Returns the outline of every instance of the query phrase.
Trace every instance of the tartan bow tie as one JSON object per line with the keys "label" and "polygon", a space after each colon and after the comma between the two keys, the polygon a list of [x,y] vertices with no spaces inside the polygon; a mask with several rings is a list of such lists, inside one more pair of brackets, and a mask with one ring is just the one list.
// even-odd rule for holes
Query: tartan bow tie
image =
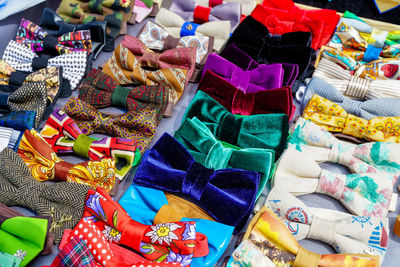
{"label": "tartan bow tie", "polygon": [[165,262],[181,262],[183,266],[190,266],[193,257],[202,257],[208,254],[208,250],[207,237],[200,233],[196,232],[196,226],[195,222],[174,222],[151,225],[146,225],[133,220],[121,206],[116,202],[103,190],[99,188],[97,192],[93,190],[89,190],[85,203],[85,211],[83,215],[83,220],[92,220],[109,242],[120,244],[132,248],[149,261]]}
{"label": "tartan bow tie", "polygon": [[22,138],[17,152],[27,165],[30,170],[32,175],[36,180],[41,181],[53,180],[64,181],[79,183],[88,185],[94,188],[98,187],[98,186],[103,188],[108,192],[111,190],[115,182],[115,160],[111,159],[103,159],[100,161],[88,161],[74,165],[59,158],[56,153],[52,150],[50,145],[34,130],[26,130]]}
{"label": "tartan bow tie", "polygon": [[2,59],[10,64],[16,70],[32,72],[32,71],[49,67],[62,67],[63,75],[70,83],[72,91],[76,88],[80,81],[83,77],[86,69],[87,61],[87,52],[73,52],[57,56],[53,58],[45,57],[43,56],[39,57],[29,48],[12,40],[11,39],[5,50]]}
{"label": "tartan bow tie", "polygon": [[0,202],[8,206],[21,206],[26,207],[36,212],[41,216],[51,216],[53,221],[49,231],[54,234],[55,242],[59,242],[65,229],[72,229],[82,217],[84,209],[84,201],[89,189],[88,185],[66,182],[62,182],[53,184],[41,183],[32,178],[31,172],[20,156],[9,148],[5,148],[0,154],[1,163],[0,166]]}
{"label": "tartan bow tie", "polygon": [[89,104],[75,97],[71,97],[64,107],[66,114],[72,118],[85,135],[89,135],[93,133],[102,133],[108,135],[125,138],[131,138],[136,140],[138,149],[143,153],[154,136],[156,127],[161,119],[158,109],[147,107],[140,112],[129,111],[129,112],[119,115],[109,115],[101,113]]}
{"label": "tartan bow tie", "polygon": [[122,87],[110,76],[97,69],[92,69],[79,87],[80,92],[79,94],[79,98],[89,104],[97,108],[101,108],[109,106],[117,106],[122,107],[130,111],[140,112],[147,107],[151,107],[155,109],[159,109],[162,116],[167,106],[168,100],[169,88],[166,84],[148,85],[138,86],[134,88],[126,88]]}
{"label": "tartan bow tie", "polygon": [[31,129],[34,127],[36,111],[13,111],[1,117],[0,118],[0,126],[9,127],[19,131],[23,132],[27,129]]}
{"label": "tartan bow tie", "polygon": [[76,31],[64,34],[58,37],[48,34],[44,29],[32,22],[26,19],[22,18],[18,29],[16,37],[16,41],[21,44],[27,45],[35,53],[62,54],[81,51],[85,51],[90,55],[92,47],[90,32],[89,30]]}
{"label": "tartan bow tie", "polygon": [[[132,167],[140,158],[140,151],[137,151],[135,139],[116,138],[112,137],[96,138],[89,137],[83,134],[81,130],[71,118],[63,111],[59,109],[56,109],[49,118],[40,133],[43,138],[51,147],[55,153],[65,154],[74,153],[91,160],[99,161],[106,158],[111,158],[115,159],[116,170],[116,176],[120,181],[128,174]],[[119,163],[125,163],[121,167]]]}

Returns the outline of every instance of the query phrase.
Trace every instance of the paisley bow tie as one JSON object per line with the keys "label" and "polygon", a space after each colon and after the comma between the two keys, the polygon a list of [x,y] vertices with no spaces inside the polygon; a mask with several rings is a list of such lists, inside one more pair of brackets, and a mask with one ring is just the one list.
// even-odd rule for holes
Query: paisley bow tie
{"label": "paisley bow tie", "polygon": [[132,89],[119,86],[119,84],[111,77],[98,69],[92,69],[79,87],[79,98],[89,104],[97,108],[102,108],[110,106],[117,106],[122,107],[130,111],[140,112],[147,107],[151,107],[155,109],[159,109],[161,114],[165,111],[168,101],[169,88],[165,84],[149,85],[138,86]]}
{"label": "paisley bow tie", "polygon": [[191,119],[186,119],[175,133],[174,137],[187,149],[196,161],[208,168],[215,169],[235,168],[258,172],[261,176],[260,184],[258,189],[257,198],[260,196],[271,174],[274,167],[275,154],[273,150],[268,149],[254,148],[241,149],[217,140],[210,130],[198,119],[195,117]]}
{"label": "paisley bow tie", "polygon": [[[148,260],[161,262],[165,261],[170,262],[179,262],[181,259],[184,266],[190,266],[192,257],[202,257],[208,254],[207,237],[196,231],[196,226],[195,222],[173,222],[154,225],[146,225],[131,219],[127,212],[103,190],[99,188],[97,192],[93,190],[89,190],[85,203],[85,211],[83,216],[83,220],[92,220],[100,230],[108,241],[127,246],[135,250]],[[85,231],[79,230],[79,222],[77,231]]]}
{"label": "paisley bow tie", "polygon": [[62,67],[63,73],[63,77],[67,79],[70,83],[72,91],[74,90],[84,75],[87,63],[87,52],[74,52],[58,56],[53,58],[43,57],[39,57],[28,47],[11,40],[5,50],[2,59],[10,64],[16,70],[32,72],[32,71],[48,67]]}
{"label": "paisley bow tie", "polygon": [[116,170],[116,176],[120,181],[128,174],[132,166],[140,160],[140,151],[137,150],[136,145],[136,140],[131,139],[107,137],[101,138],[94,138],[84,135],[81,130],[72,119],[61,110],[60,109],[56,109],[49,118],[40,133],[43,138],[51,147],[54,152],[64,154],[74,153],[91,160],[99,161],[105,158],[111,158],[115,159]]}
{"label": "paisley bow tie", "polygon": [[9,127],[19,131],[23,132],[27,129],[32,129],[34,126],[35,120],[35,116],[36,112],[34,111],[13,111],[1,117],[0,118],[0,126]]}
{"label": "paisley bow tie", "polygon": [[[342,92],[333,85],[326,81],[318,77],[314,77],[308,84],[304,95],[301,101],[302,110],[305,110],[305,106],[308,105],[315,94],[327,99],[328,101],[340,106],[346,112],[368,120],[377,117],[384,117],[400,116],[400,98],[375,98],[365,101],[354,100],[348,97],[344,96]],[[351,91],[355,92],[359,89],[361,84],[366,84],[366,80],[361,80],[363,81],[353,79],[357,84],[352,84],[349,86]],[[358,96],[362,94],[354,93]],[[389,82],[395,82],[394,80]]]}
{"label": "paisley bow tie", "polygon": [[188,118],[196,117],[206,125],[212,132],[215,137],[219,140],[241,148],[261,148],[274,150],[277,158],[282,153],[286,145],[288,133],[288,117],[284,114],[261,114],[249,116],[235,116],[227,110],[220,104],[211,97],[202,91],[198,91],[184,114],[182,121]]}
{"label": "paisley bow tie", "polygon": [[288,148],[281,157],[272,180],[273,186],[296,195],[303,195],[313,193],[319,193],[328,195],[338,200],[350,211],[354,214],[360,216],[373,216],[386,217],[392,198],[393,186],[399,176],[386,173],[371,173],[349,174],[347,175],[335,173],[321,168],[314,160],[308,157],[304,157],[304,154],[292,148]]}
{"label": "paisley bow tie", "polygon": [[[259,173],[237,169],[225,169],[213,171],[196,162],[187,150],[166,132],[153,147],[144,157],[134,177],[134,182],[137,184],[174,193],[181,193],[196,201],[200,201],[202,207],[214,218],[222,223],[234,226],[239,229],[247,219],[253,207],[257,192],[260,178]],[[231,210],[235,210],[235,213],[227,213],[227,206]],[[174,159],[171,155],[175,155]]]}
{"label": "paisley bow tie", "polygon": [[36,53],[41,52],[51,54],[64,54],[73,52],[84,51],[90,54],[92,47],[90,32],[89,30],[77,31],[67,33],[60,36],[59,37],[51,35],[41,27],[30,21],[22,18],[18,29],[16,37],[16,41],[21,44],[26,45],[31,48],[32,51]]}
{"label": "paisley bow tie", "polygon": [[219,5],[212,7],[208,7],[197,5],[195,0],[173,0],[169,9],[171,11],[175,13],[180,15],[184,20],[189,21],[200,24],[211,21],[230,21],[231,30],[235,29],[240,21],[241,17],[241,4],[236,2],[228,3],[223,3]]}
{"label": "paisley bow tie", "polygon": [[162,7],[155,18],[155,23],[159,25],[175,38],[179,38],[185,36],[197,35],[212,36],[214,37],[214,49],[219,51],[225,43],[228,38],[229,38],[231,26],[229,21],[214,21],[208,22],[201,24],[201,25],[189,22],[185,22],[183,18],[177,14]]}
{"label": "paisley bow tie", "polygon": [[245,93],[234,86],[230,83],[208,69],[199,84],[198,89],[199,90],[203,91],[212,97],[233,114],[244,115],[262,114],[279,113],[283,113],[289,116],[289,120],[293,115],[295,110],[295,106],[293,103],[291,87],[287,87],[277,88],[269,90],[259,91],[255,93]]}
{"label": "paisley bow tie", "polygon": [[34,126],[38,127],[46,110],[47,105],[47,101],[46,82],[31,82],[23,85],[15,91],[9,95],[7,94],[0,94],[0,107],[5,107],[12,111],[35,111],[35,121]]}
{"label": "paisley bow tie", "polygon": [[36,180],[41,181],[53,180],[64,181],[79,183],[88,185],[95,188],[99,186],[103,188],[108,192],[111,190],[115,182],[115,160],[111,159],[103,159],[100,161],[88,161],[75,165],[59,158],[48,143],[34,130],[26,130],[22,138],[17,152],[27,165],[30,170],[32,175]]}
{"label": "paisley bow tie", "polygon": [[289,193],[274,187],[269,193],[266,202],[266,206],[272,210],[285,224],[296,240],[300,240],[308,238],[312,239],[319,240],[330,245],[339,253],[354,253],[358,254],[365,253],[380,256],[381,262],[385,255],[388,245],[389,223],[388,218],[363,216],[354,216],[350,214],[329,209],[315,208],[308,207],[300,200]]}
{"label": "paisley bow tie", "polygon": [[353,173],[375,173],[384,172],[399,176],[400,174],[400,158],[397,152],[400,148],[400,144],[384,142],[373,142],[356,145],[339,140],[332,134],[312,122],[299,117],[291,132],[292,132],[288,141],[288,146],[302,152],[316,161],[321,162],[334,162],[346,166]]}
{"label": "paisley bow tie", "polygon": [[[311,121],[329,131],[334,132],[340,132],[344,134],[372,141],[399,143],[400,139],[399,131],[400,129],[400,117],[373,117],[372,119],[368,120],[358,117],[348,113],[340,106],[316,94],[315,93],[305,108],[302,117]],[[387,104],[384,101],[379,104],[379,109],[383,107],[382,105]],[[380,100],[384,100],[382,99],[374,99],[368,101]],[[389,103],[393,99],[387,99]]]}
{"label": "paisley bow tie", "polygon": [[81,129],[83,134],[88,135],[95,133],[102,133],[108,135],[124,138],[131,138],[136,140],[138,149],[143,153],[154,136],[156,127],[161,119],[161,115],[158,109],[148,107],[144,109],[139,113],[132,111],[119,115],[109,115],[101,113],[89,104],[75,97],[71,97],[64,107],[65,113],[74,120],[77,126]]}
{"label": "paisley bow tie", "polygon": [[53,184],[49,183],[41,183],[32,178],[31,172],[20,156],[9,148],[5,148],[0,154],[0,159],[3,164],[0,164],[0,202],[8,206],[21,206],[26,207],[34,211],[41,216],[52,216],[53,222],[50,228],[50,232],[54,234],[55,242],[59,243],[64,230],[73,228],[82,217],[85,198],[89,189],[88,185],[66,182],[62,182]]}

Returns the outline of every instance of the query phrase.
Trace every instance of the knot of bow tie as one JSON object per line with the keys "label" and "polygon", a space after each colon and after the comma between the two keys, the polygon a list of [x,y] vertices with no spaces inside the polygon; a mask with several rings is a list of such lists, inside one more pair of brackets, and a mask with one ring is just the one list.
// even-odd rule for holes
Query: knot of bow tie
{"label": "knot of bow tie", "polygon": [[[400,128],[400,117],[373,117],[372,119],[368,120],[358,117],[348,113],[340,106],[316,94],[315,93],[303,111],[303,118],[309,120],[331,132],[341,132],[344,134],[359,138],[363,138],[370,141],[391,142],[396,143],[400,143],[400,136],[399,132]],[[374,99],[359,103],[366,104],[367,109],[369,104],[372,106],[380,109],[385,108],[380,105],[391,105],[393,104],[392,100],[398,100],[396,99]],[[365,103],[372,101],[377,101],[375,105],[372,103]],[[382,100],[388,100],[386,102]]]}
{"label": "knot of bow tie", "polygon": [[80,51],[84,51],[90,54],[92,47],[90,32],[89,30],[76,31],[64,34],[58,37],[48,34],[44,29],[32,22],[23,18],[22,18],[17,32],[16,41],[21,44],[29,46],[33,52],[40,52],[62,54]]}
{"label": "knot of bow tie", "polygon": [[313,159],[306,157],[300,152],[289,147],[282,156],[277,166],[273,181],[274,187],[276,187],[296,195],[310,194],[315,192],[328,195],[338,200],[348,209],[354,214],[361,216],[375,216],[386,217],[392,197],[393,189],[393,184],[397,181],[397,176],[385,173],[371,173],[349,174],[347,175],[335,173],[321,168]]}
{"label": "knot of bow tie", "polygon": [[52,148],[55,153],[67,154],[68,153],[74,153],[91,160],[99,161],[105,158],[112,158],[116,160],[116,176],[120,181],[128,174],[131,168],[139,159],[141,155],[136,155],[136,140],[134,139],[107,137],[97,139],[84,135],[81,130],[71,118],[60,109],[56,109],[51,115],[47,121],[40,134],[43,138]]}
{"label": "knot of bow tie", "polygon": [[53,222],[50,230],[55,236],[55,241],[59,243],[64,230],[73,228],[82,217],[85,198],[89,189],[88,185],[67,182],[63,182],[52,184],[41,183],[32,178],[31,172],[21,157],[10,149],[6,148],[0,153],[0,157],[2,164],[0,164],[0,202],[8,206],[21,206],[29,208],[37,213],[41,216],[52,216]]}
{"label": "knot of bow tie", "polygon": [[[260,176],[257,172],[235,169],[225,169],[213,171],[196,162],[187,150],[168,134],[164,134],[148,153],[144,157],[135,175],[134,182],[141,185],[175,193],[182,193],[194,200],[200,202],[213,218],[223,223],[234,226],[239,226],[244,223],[253,207],[259,184]],[[226,209],[227,205],[236,211],[234,214],[227,214]],[[176,158],[172,158],[171,155],[176,155]]]}

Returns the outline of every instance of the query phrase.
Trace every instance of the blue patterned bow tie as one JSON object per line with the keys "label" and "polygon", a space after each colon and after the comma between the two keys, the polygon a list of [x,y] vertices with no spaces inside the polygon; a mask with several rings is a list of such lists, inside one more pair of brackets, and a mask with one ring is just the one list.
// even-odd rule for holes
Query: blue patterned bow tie
{"label": "blue patterned bow tie", "polygon": [[36,112],[34,111],[15,111],[4,115],[4,116],[0,117],[0,126],[12,128],[19,131],[24,132],[26,129],[30,129],[34,128],[35,122],[35,118]]}

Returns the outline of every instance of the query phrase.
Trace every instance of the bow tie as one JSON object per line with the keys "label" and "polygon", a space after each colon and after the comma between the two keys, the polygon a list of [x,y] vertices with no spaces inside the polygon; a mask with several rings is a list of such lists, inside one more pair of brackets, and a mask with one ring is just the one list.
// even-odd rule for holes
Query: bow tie
{"label": "bow tie", "polygon": [[85,211],[83,216],[83,220],[91,219],[100,230],[108,241],[127,246],[138,252],[149,261],[170,262],[178,262],[183,258],[183,266],[190,266],[192,257],[201,257],[208,254],[207,237],[196,231],[196,226],[195,222],[172,222],[153,225],[146,225],[131,219],[124,209],[107,194],[101,189],[97,189],[97,193],[93,190],[89,190],[85,203]]}
{"label": "bow tie", "polygon": [[175,13],[180,15],[184,20],[189,21],[200,24],[211,21],[230,21],[231,31],[239,24],[241,17],[241,4],[236,2],[229,3],[225,3],[212,7],[208,7],[197,5],[195,0],[173,0],[169,9],[171,11]]}
{"label": "bow tie", "polygon": [[262,114],[250,116],[235,116],[226,109],[214,99],[202,91],[198,91],[184,114],[182,121],[188,118],[196,117],[206,125],[212,132],[215,137],[219,140],[241,148],[261,148],[274,150],[277,158],[282,153],[286,145],[288,133],[288,117],[284,114]]}
{"label": "bow tie", "polygon": [[34,130],[26,130],[22,137],[18,151],[19,156],[24,160],[30,170],[33,177],[34,178],[39,181],[45,181],[50,180],[74,182],[88,185],[94,188],[98,187],[98,186],[103,188],[108,192],[111,190],[115,182],[115,160],[111,159],[103,159],[100,161],[88,161],[75,165],[60,159],[48,143]]}
{"label": "bow tie", "polygon": [[34,111],[13,111],[1,117],[0,118],[0,126],[9,127],[22,132],[26,130],[27,129],[32,129],[34,126],[35,120],[35,116],[36,112]]}
{"label": "bow tie", "polygon": [[0,94],[0,107],[7,108],[12,111],[35,111],[35,127],[38,127],[46,109],[47,101],[46,82],[31,82],[23,85],[15,91],[9,95],[7,94]]}
{"label": "bow tie", "polygon": [[[225,59],[229,62],[244,70],[249,70],[258,69],[259,67],[264,68],[263,65],[259,64],[248,55],[240,49],[234,44],[229,44],[223,49],[219,55],[220,57]],[[296,79],[298,75],[299,69],[297,64],[285,63],[278,63],[282,66],[283,72],[282,82],[281,86],[274,87],[270,86],[270,88],[277,88],[283,86],[289,86],[293,85],[293,84]],[[215,68],[214,72],[224,71],[218,68]],[[269,65],[277,66],[278,64],[273,63]],[[268,77],[273,78],[269,74]],[[212,60],[209,58],[208,56],[208,60]]]}
{"label": "bow tie", "polygon": [[[305,108],[302,117],[311,121],[329,131],[334,132],[341,132],[346,135],[352,136],[365,139],[369,141],[389,142],[398,143],[399,142],[399,117],[373,117],[372,119],[368,120],[358,117],[348,113],[340,106],[316,94],[315,93]],[[381,110],[384,104],[389,105],[383,101],[377,104]],[[367,101],[382,100],[384,99],[374,99]],[[390,103],[391,99],[385,99]]]}
{"label": "bow tie", "polygon": [[318,208],[309,208],[300,200],[289,193],[274,187],[269,193],[266,202],[266,206],[272,210],[284,223],[292,233],[296,240],[300,240],[308,238],[312,239],[319,240],[330,245],[339,253],[354,253],[359,254],[367,252],[373,255],[379,255],[382,262],[388,245],[389,223],[388,218],[361,216],[354,216],[350,214],[333,210]]}
{"label": "bow tie", "polygon": [[289,120],[294,115],[295,107],[293,103],[292,94],[290,87],[285,87],[261,91],[254,93],[245,93],[234,86],[216,74],[209,70],[208,69],[199,84],[198,89],[199,90],[203,91],[213,98],[233,114],[244,115],[279,113],[283,113],[289,116]]}
{"label": "bow tie", "polygon": [[196,63],[202,64],[207,55],[212,52],[213,46],[214,38],[209,36],[198,35],[190,36],[184,36],[180,38],[175,38],[168,34],[168,32],[158,25],[152,22],[153,21],[148,21],[142,29],[138,35],[138,39],[144,43],[148,48],[156,50],[164,50],[173,48],[188,47],[196,47]]}
{"label": "bow tie", "polygon": [[[324,9],[314,10],[305,10],[295,6],[289,7],[276,6],[276,4],[271,1],[264,1],[262,5],[257,5],[251,14],[252,17],[265,25],[272,34],[284,34],[284,33],[300,31],[312,33],[312,48],[317,49],[326,44],[330,39],[335,30],[335,29],[340,17],[335,10]],[[322,21],[321,18],[325,18]]]}
{"label": "bow tie", "polygon": [[157,224],[178,221],[194,221],[196,224],[196,231],[207,236],[209,252],[207,255],[201,258],[193,258],[191,266],[199,266],[210,267],[214,266],[224,253],[232,237],[234,227],[230,226],[214,221],[208,213],[195,204],[177,196],[156,189],[139,186],[134,183],[128,187],[128,188],[122,196],[119,203],[126,211],[129,215],[137,221],[144,224]]}
{"label": "bow tie", "polygon": [[400,175],[400,159],[397,152],[400,148],[400,144],[384,142],[373,142],[356,145],[338,140],[336,137],[323,128],[299,116],[288,141],[288,146],[302,152],[316,161],[323,162],[327,161],[340,164],[346,166],[353,173],[377,173],[381,172],[390,173],[397,176]]}
{"label": "bow tie", "polygon": [[89,104],[90,104],[96,108],[102,108],[110,106],[117,106],[122,107],[130,111],[140,112],[148,106],[155,109],[159,109],[161,115],[165,111],[168,101],[169,88],[165,84],[149,85],[138,86],[132,89],[122,87],[111,77],[98,69],[92,69],[79,87],[79,98]]}
{"label": "bow tie", "polygon": [[147,107],[139,113],[132,111],[119,115],[109,115],[101,113],[89,104],[75,97],[71,97],[64,107],[65,113],[72,118],[85,135],[89,135],[93,133],[99,133],[124,138],[131,138],[136,140],[138,149],[143,153],[154,136],[156,127],[161,119],[157,109]]}
{"label": "bow tie", "polygon": [[[253,207],[257,192],[260,178],[259,173],[237,169],[225,169],[213,171],[196,162],[187,150],[172,137],[165,133],[153,147],[144,157],[134,177],[134,182],[140,185],[154,188],[173,193],[182,193],[192,199],[200,202],[205,210],[216,220],[226,224],[239,227],[243,225],[247,219]],[[227,206],[231,210],[235,210],[235,213],[226,214]],[[171,155],[175,155],[174,159]]]}
{"label": "bow tie", "polygon": [[[116,177],[121,181],[129,172],[134,164],[140,160],[140,151],[136,156],[136,140],[132,139],[106,137],[97,139],[84,135],[81,130],[72,119],[61,110],[57,108],[51,115],[40,133],[43,138],[51,147],[54,152],[63,154],[74,153],[91,160],[99,161],[105,158],[111,158],[115,159],[116,169],[115,167]],[[121,162],[124,165],[120,166]]]}
{"label": "bow tie", "polygon": [[92,46],[91,41],[90,30],[77,31],[66,33],[58,37],[51,35],[41,27],[30,21],[22,18],[18,29],[16,37],[16,41],[21,44],[26,45],[35,53],[42,52],[50,54],[64,54],[74,52],[82,51],[86,52],[90,55]]}
{"label": "bow tie", "polygon": [[[126,42],[121,42],[103,69],[103,72],[107,74],[121,84],[136,84],[149,85],[164,84],[169,87],[169,94],[168,105],[166,113],[169,117],[172,111],[172,108],[180,98],[183,93],[185,85],[188,81],[189,74],[193,72],[195,64],[195,48],[182,48],[164,51],[163,54],[148,51],[146,52],[138,48],[139,51],[134,50],[129,47],[125,46]],[[162,54],[167,59],[171,59],[170,63],[164,63],[160,61]],[[139,54],[139,56],[135,56],[134,52]]]}
{"label": "bow tie", "polygon": [[[31,172],[21,157],[10,149],[6,147],[0,154],[0,158],[2,163],[0,167],[0,202],[8,206],[21,206],[26,207],[34,211],[41,216],[51,216],[53,221],[49,231],[54,234],[55,242],[60,242],[63,230],[73,228],[82,217],[85,198],[89,189],[86,185],[76,183],[62,182],[53,184],[49,183],[41,183],[32,178]],[[13,165],[13,168],[8,167]]]}
{"label": "bow tie", "polygon": [[392,197],[393,189],[393,184],[397,181],[397,176],[385,173],[372,173],[350,174],[346,175],[342,174],[338,174],[321,168],[312,158],[305,157],[303,153],[289,147],[281,157],[276,169],[272,182],[273,186],[296,195],[302,195],[309,194],[314,192],[328,195],[338,200],[350,211],[354,214],[360,216],[373,216],[386,217]]}
{"label": "bow tie", "polygon": [[256,2],[251,0],[224,0],[226,1],[220,0],[196,0],[196,5],[204,6],[209,7],[213,7],[221,4],[224,3],[236,2],[241,4],[242,8],[242,14],[248,16],[246,15],[250,15],[251,12],[254,8],[256,4]]}
{"label": "bow tie", "polygon": [[191,119],[186,119],[175,133],[174,137],[187,149],[196,161],[208,168],[214,169],[222,169],[229,168],[242,169],[251,171],[255,171],[261,174],[261,178],[257,194],[257,198],[260,196],[272,172],[274,166],[275,154],[273,150],[268,149],[252,148],[242,149],[224,144],[223,142],[218,141],[212,133],[201,121],[195,117]]}
{"label": "bow tie", "polygon": [[244,70],[220,56],[216,54],[210,54],[208,57],[203,69],[203,77],[205,72],[209,70],[223,78],[242,91],[247,94],[255,93],[269,89],[278,88],[282,87],[283,82],[284,70],[281,64],[276,64],[266,65],[262,64],[250,70]]}
{"label": "bow tie", "polygon": [[[377,117],[389,117],[400,116],[400,98],[376,98],[365,101],[354,100],[343,95],[343,93],[336,87],[324,80],[318,77],[312,78],[307,86],[305,94],[301,101],[302,110],[305,110],[305,105],[310,106],[311,99],[316,94],[339,106],[348,113],[368,120]],[[356,85],[351,85],[350,89],[358,87]],[[357,85],[361,85],[365,80]]]}
{"label": "bow tie", "polygon": [[[339,266],[346,267],[358,266],[367,267],[375,267],[379,266],[379,260],[377,256],[365,254],[327,254],[323,255],[312,252],[300,246],[296,239],[288,229],[286,224],[279,219],[269,208],[265,207],[255,215],[251,221],[244,237],[244,241],[252,244],[255,251],[268,257],[272,262],[278,266],[319,267]],[[237,249],[232,255],[241,255],[244,253]],[[253,251],[245,251],[250,255],[254,254]],[[247,262],[249,260],[243,259]]]}
{"label": "bow tie", "polygon": [[1,152],[4,148],[8,147],[14,150],[16,148],[18,148],[19,143],[21,136],[21,132],[13,129],[11,128],[1,127],[0,125],[0,150]]}
{"label": "bow tie", "polygon": [[185,36],[197,35],[212,36],[214,37],[214,49],[219,51],[225,43],[228,38],[229,38],[231,25],[229,21],[213,21],[204,23],[200,25],[195,23],[187,22],[181,17],[177,14],[162,7],[155,18],[155,23],[159,25],[175,38],[179,38]]}
{"label": "bow tie", "polygon": [[265,26],[253,18],[249,16],[243,20],[235,30],[226,44],[234,44],[258,62],[263,64],[280,62],[297,64],[299,68],[299,79],[303,79],[308,75],[304,73],[309,67],[314,51],[310,46],[311,36],[310,32],[293,32],[280,35],[272,35]]}
{"label": "bow tie", "polygon": [[87,60],[87,56],[86,52],[75,52],[61,55],[53,58],[43,57],[39,57],[33,52],[28,47],[11,40],[5,50],[2,59],[10,64],[16,70],[32,72],[32,71],[48,67],[62,67],[63,75],[70,83],[72,91],[74,90],[84,75],[86,68]]}

